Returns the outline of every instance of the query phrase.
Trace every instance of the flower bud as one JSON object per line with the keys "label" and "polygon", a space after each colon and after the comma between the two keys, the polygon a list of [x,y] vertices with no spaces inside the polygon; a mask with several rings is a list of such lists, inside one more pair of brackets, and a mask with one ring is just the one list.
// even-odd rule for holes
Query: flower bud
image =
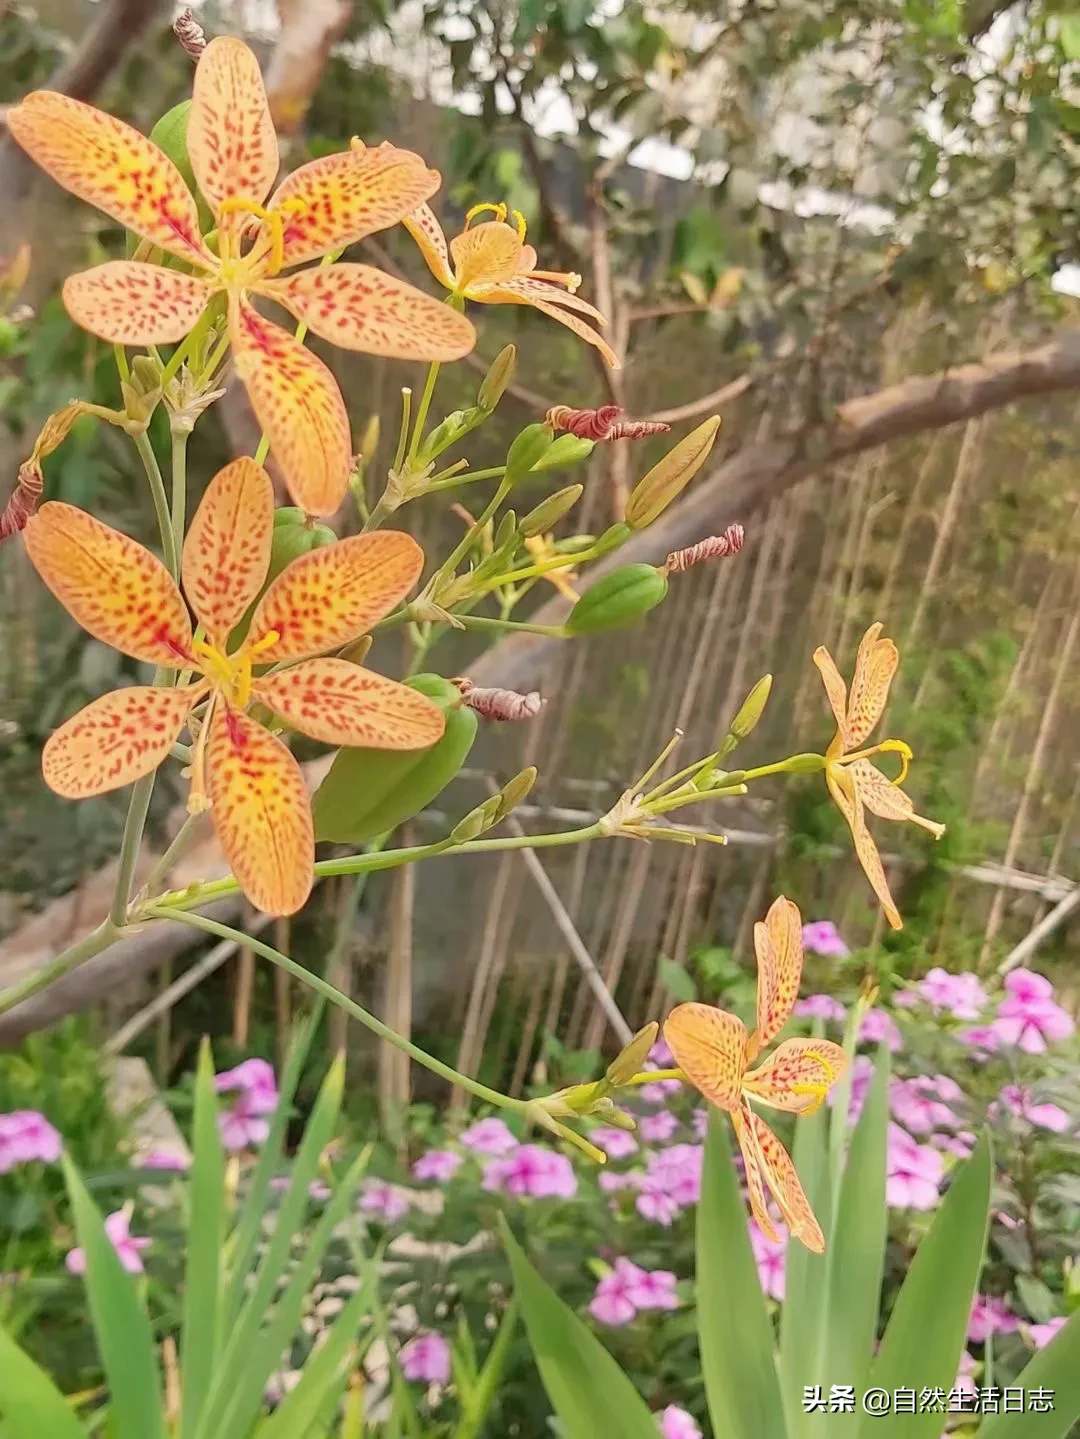
{"label": "flower bud", "polygon": [[511,445],[506,458],[505,475],[505,483],[512,484],[518,482],[540,461],[552,446],[554,437],[549,427],[541,422],[525,427]]}
{"label": "flower bud", "polygon": [[494,410],[513,379],[516,368],[516,348],[512,343],[502,349],[491,364],[486,375],[479,388],[477,399],[477,406],[488,413]]}
{"label": "flower bud", "polygon": [[418,458],[421,464],[434,459],[472,430],[484,418],[484,414],[477,406],[452,412],[432,430],[423,443]]}
{"label": "flower bud", "polygon": [[624,565],[605,576],[590,588],[575,605],[565,623],[566,633],[574,636],[590,635],[631,625],[659,604],[667,594],[668,584],[664,573],[649,564]]}
{"label": "flower bud", "polygon": [[524,517],[520,524],[520,532],[525,539],[541,535],[550,530],[573,508],[583,493],[584,485],[576,484],[564,488],[549,496]]}
{"label": "flower bud", "polygon": [[826,761],[823,756],[811,753],[803,753],[788,758],[784,763],[785,772],[796,774],[805,774],[818,773],[825,769]]}
{"label": "flower bud", "polygon": [[632,535],[632,528],[624,522],[620,521],[610,526],[597,540],[593,548],[594,556],[598,558],[617,549]]}
{"label": "flower bud", "polygon": [[611,1063],[607,1068],[606,1077],[612,1086],[624,1085],[641,1070],[653,1045],[656,1041],[659,1031],[658,1023],[653,1021],[642,1028]]}
{"label": "flower bud", "polygon": [[376,413],[369,417],[363,431],[358,455],[365,460],[370,460],[374,455],[378,447],[380,435],[380,416]]}
{"label": "flower bud", "polygon": [[557,436],[541,460],[533,466],[533,472],[541,472],[552,469],[568,467],[579,463],[588,458],[595,446],[595,441],[585,438],[581,438],[572,434],[566,433]]}
{"label": "flower bud", "polygon": [[651,525],[680,494],[704,463],[710,453],[721,422],[715,415],[703,423],[682,440],[639,481],[632,493],[626,507],[626,521],[635,529],[643,529]]}
{"label": "flower bud", "polygon": [[475,839],[495,823],[499,815],[503,797],[501,792],[491,796],[481,804],[465,815],[452,830],[449,837],[451,844],[463,844]]}
{"label": "flower bud", "polygon": [[771,674],[766,674],[751,689],[730,725],[729,733],[738,739],[742,739],[749,735],[759,722],[771,692],[773,678]]}
{"label": "flower bud", "polygon": [[499,793],[500,803],[497,813],[497,820],[501,820],[522,802],[531,791],[537,778],[538,772],[536,766],[529,766],[521,771],[504,785]]}

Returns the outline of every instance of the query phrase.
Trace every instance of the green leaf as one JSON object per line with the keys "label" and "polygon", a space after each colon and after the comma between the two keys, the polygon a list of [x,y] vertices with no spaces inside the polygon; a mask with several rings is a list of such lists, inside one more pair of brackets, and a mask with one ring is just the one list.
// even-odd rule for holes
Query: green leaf
{"label": "green leaf", "polygon": [[1060,15],[1058,19],[1058,32],[1062,48],[1067,58],[1071,61],[1080,61],[1080,15]]}
{"label": "green leaf", "polygon": [[[881,1346],[869,1372],[869,1386],[890,1392],[901,1387],[952,1388],[964,1346],[968,1320],[983,1260],[988,1222],[992,1171],[989,1137],[984,1133],[970,1159],[959,1169],[930,1230],[919,1247],[895,1303]],[[915,1415],[865,1415],[858,1431],[860,1439],[940,1439],[941,1416],[929,1412]]]}
{"label": "green leaf", "polygon": [[151,1327],[139,1301],[132,1277],[125,1271],[104,1227],[103,1220],[72,1162],[64,1154],[62,1162],[79,1241],[87,1261],[86,1283],[89,1306],[110,1397],[110,1417],[113,1439],[165,1439],[158,1369]]}
{"label": "green leaf", "polygon": [[208,1394],[218,1353],[223,1296],[221,1288],[221,1251],[224,1238],[224,1160],[218,1125],[218,1109],[215,1092],[213,1062],[209,1042],[204,1038],[200,1048],[195,1084],[193,1132],[193,1163],[190,1179],[190,1216],[183,1302],[181,1350],[182,1408],[181,1439],[193,1439]]}
{"label": "green leaf", "polygon": [[746,1213],[722,1122],[713,1114],[706,1143],[701,1200],[697,1212],[697,1265],[696,1284],[700,1354],[713,1433],[726,1439],[784,1439],[788,1432],[774,1360],[773,1335],[750,1243]]}
{"label": "green leaf", "polygon": [[657,1439],[656,1420],[627,1376],[584,1323],[537,1273],[512,1235],[507,1224],[501,1219],[502,1238],[510,1259],[516,1295],[520,1303],[529,1338],[547,1395],[569,1439]]}
{"label": "green leaf", "polygon": [[691,975],[682,965],[670,959],[661,957],[658,964],[658,975],[661,982],[676,1002],[692,1002],[698,999],[697,988]]}
{"label": "green leaf", "polygon": [[[786,1249],[785,1294],[781,1315],[779,1355],[779,1373],[791,1429],[801,1428],[796,1417],[803,1418],[801,1402],[804,1386],[814,1379],[821,1343],[828,1270],[827,1254],[815,1254],[800,1243],[791,1242]],[[796,1121],[792,1156],[808,1199],[821,1226],[828,1248],[831,1223],[831,1190],[829,1166],[828,1129],[829,1111],[823,1108],[813,1115]]]}
{"label": "green leaf", "polygon": [[86,1431],[69,1407],[67,1400],[45,1372],[18,1346],[5,1329],[0,1328],[0,1414],[9,1422],[4,1427],[20,1439],[86,1439]]}
{"label": "green leaf", "polygon": [[345,1372],[358,1362],[362,1354],[362,1347],[356,1343],[356,1333],[360,1323],[370,1306],[371,1298],[369,1285],[365,1282],[341,1312],[322,1344],[311,1356],[303,1368],[301,1380],[275,1411],[272,1417],[260,1431],[260,1439],[293,1439],[306,1434],[318,1416],[328,1392],[339,1385]]}
{"label": "green leaf", "polygon": [[[1044,1349],[1038,1351],[1013,1382],[1026,1390],[1026,1412],[1022,1414],[1003,1414],[991,1416],[978,1429],[975,1439],[1065,1439],[1080,1416],[1080,1311],[1076,1311]],[[1053,1411],[1046,1413],[1035,1413],[1030,1410],[1030,1391],[1040,1388],[1052,1394]]]}
{"label": "green leaf", "polygon": [[475,1439],[480,1434],[489,1411],[496,1398],[520,1315],[520,1302],[515,1294],[506,1310],[497,1334],[474,1386],[469,1395],[467,1404],[462,1404],[465,1410],[452,1439]]}

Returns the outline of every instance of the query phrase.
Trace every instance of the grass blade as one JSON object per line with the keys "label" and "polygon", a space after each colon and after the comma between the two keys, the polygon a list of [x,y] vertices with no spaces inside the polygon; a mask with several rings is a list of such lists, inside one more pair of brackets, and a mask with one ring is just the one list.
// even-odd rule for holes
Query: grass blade
{"label": "grass blade", "polygon": [[69,1406],[67,1400],[45,1372],[25,1352],[4,1329],[0,1326],[0,1414],[7,1422],[3,1428],[18,1439],[86,1439],[86,1431]]}
{"label": "grass blade", "polygon": [[329,1391],[340,1387],[346,1371],[354,1366],[362,1353],[362,1346],[356,1342],[356,1331],[371,1302],[370,1288],[366,1282],[345,1306],[321,1345],[311,1356],[304,1367],[300,1382],[287,1396],[260,1431],[260,1439],[293,1439],[306,1434],[319,1415]]}
{"label": "grass blade", "polygon": [[[976,1433],[976,1439],[1065,1439],[1080,1418],[1080,1311],[1076,1311],[1044,1349],[1038,1351],[1017,1377],[1016,1383],[1027,1391],[1024,1414],[990,1415]],[[1051,1392],[1052,1412],[1036,1413],[1029,1408],[1031,1391],[1040,1389]]]}
{"label": "grass blade", "polygon": [[214,1070],[209,1042],[204,1039],[200,1048],[195,1085],[190,1201],[191,1205],[183,1303],[181,1350],[181,1439],[193,1439],[208,1394],[219,1349],[221,1309],[221,1255],[224,1238],[224,1156],[218,1128],[218,1109],[214,1086]]}
{"label": "grass blade", "polygon": [[467,1410],[454,1433],[454,1439],[476,1439],[496,1397],[520,1315],[520,1302],[515,1294],[506,1310],[495,1339],[468,1398]]}
{"label": "grass blade", "polygon": [[828,1110],[820,1109],[816,1114],[796,1121],[792,1156],[808,1198],[826,1237],[826,1254],[814,1254],[799,1242],[789,1242],[786,1253],[784,1300],[781,1313],[779,1353],[779,1373],[790,1431],[805,1429],[802,1403],[803,1386],[814,1378],[821,1343],[831,1238],[831,1182],[829,1161]]}

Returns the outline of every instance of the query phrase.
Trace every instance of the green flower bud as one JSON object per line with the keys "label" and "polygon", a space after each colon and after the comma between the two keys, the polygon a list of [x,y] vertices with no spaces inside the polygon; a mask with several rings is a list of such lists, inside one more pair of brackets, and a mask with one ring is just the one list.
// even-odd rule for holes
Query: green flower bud
{"label": "green flower bud", "polygon": [[497,820],[502,800],[501,792],[490,797],[463,817],[452,830],[449,837],[451,844],[457,845],[466,843],[476,838],[492,826]]}
{"label": "green flower bud", "polygon": [[590,455],[595,445],[594,441],[568,433],[564,433],[555,438],[544,457],[532,467],[534,472],[540,472],[556,468],[567,467],[580,463]]}
{"label": "green flower bud", "polygon": [[512,343],[502,349],[491,364],[486,375],[479,388],[477,396],[477,406],[488,413],[494,410],[513,379],[516,369],[516,348]]}
{"label": "green flower bud", "polygon": [[589,635],[629,626],[658,605],[667,594],[668,586],[666,577],[662,571],[645,564],[624,565],[605,576],[590,588],[575,605],[565,624],[566,633],[572,635]]}
{"label": "green flower bud", "polygon": [[534,786],[538,772],[535,766],[529,766],[521,771],[503,786],[500,792],[501,803],[496,817],[501,820],[526,798]]}
{"label": "green flower bud", "polygon": [[770,695],[773,679],[772,674],[766,674],[751,689],[730,725],[729,733],[738,739],[742,739],[749,735],[759,722]]}
{"label": "green flower bud", "polygon": [[827,760],[821,755],[809,753],[803,753],[791,757],[784,762],[784,770],[789,773],[802,774],[818,773],[825,769]]}
{"label": "green flower bud", "polygon": [[641,1071],[649,1053],[659,1034],[659,1025],[654,1020],[642,1028],[612,1062],[607,1069],[606,1077],[612,1086],[624,1085],[636,1074]]}
{"label": "green flower bud", "polygon": [[550,427],[542,423],[536,423],[525,428],[516,438],[511,445],[507,455],[505,470],[505,482],[511,484],[518,482],[540,461],[551,447],[554,440],[553,432]]}
{"label": "green flower bud", "polygon": [[620,547],[632,534],[632,528],[624,522],[620,521],[609,527],[597,540],[594,547],[595,557],[600,557],[609,553]]}
{"label": "green flower bud", "polygon": [[552,529],[574,506],[583,494],[584,486],[579,483],[562,489],[549,496],[523,518],[520,525],[520,531],[523,537],[528,538],[544,534]]}
{"label": "green flower bud", "polygon": [[711,450],[720,425],[719,417],[714,416],[703,423],[681,441],[640,480],[631,495],[626,508],[626,521],[635,529],[643,529],[652,524],[683,490],[705,462]]}

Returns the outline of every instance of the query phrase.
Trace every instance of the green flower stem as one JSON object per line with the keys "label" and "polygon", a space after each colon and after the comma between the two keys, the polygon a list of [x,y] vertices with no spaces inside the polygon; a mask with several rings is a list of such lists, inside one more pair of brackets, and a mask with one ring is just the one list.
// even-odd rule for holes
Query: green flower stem
{"label": "green flower stem", "polygon": [[45,966],[30,973],[0,992],[0,1015],[6,1013],[22,1002],[48,987],[82,964],[108,948],[121,936],[122,931],[109,919],[59,954]]}
{"label": "green flower stem", "polygon": [[179,560],[182,555],[186,521],[186,466],[189,431],[185,429],[172,432],[172,442],[171,461],[172,466],[171,487],[171,526],[175,551],[177,558],[179,573]]}
{"label": "green flower stem", "polygon": [[573,567],[590,562],[599,556],[594,546],[581,551],[562,553],[549,559],[495,577],[486,586],[483,593],[522,580],[530,580],[542,577],[548,573]]}
{"label": "green flower stem", "polygon": [[221,336],[209,357],[203,370],[196,381],[197,388],[201,391],[209,386],[231,343],[231,336],[227,332]]}
{"label": "green flower stem", "polygon": [[131,793],[121,844],[116,884],[110,911],[110,922],[118,928],[125,924],[133,879],[156,776],[155,771],[136,782]]}
{"label": "green flower stem", "polygon": [[143,431],[132,438],[141,459],[147,476],[158,522],[166,567],[175,579],[179,574],[179,552],[174,535],[163,477],[147,433]]}
{"label": "green flower stem", "polygon": [[399,471],[404,461],[408,440],[411,412],[412,390],[408,387],[403,387],[401,392],[402,398],[402,410],[398,441],[392,467],[393,471]]}
{"label": "green flower stem", "polygon": [[412,1059],[454,1085],[463,1088],[478,1098],[502,1108],[524,1113],[527,1103],[502,1094],[464,1075],[420,1049],[326,981],[265,942],[205,916],[158,906],[147,906],[147,917],[178,921],[219,938],[233,940],[249,948],[283,969],[300,982],[344,1010],[378,1037],[393,1045]]}
{"label": "green flower stem", "polygon": [[452,474],[446,471],[430,480],[425,489],[425,495],[453,489],[476,481],[494,478],[501,478],[505,473],[505,464],[476,471],[458,471]]}
{"label": "green flower stem", "polygon": [[517,631],[538,634],[556,638],[567,638],[564,626],[549,626],[462,613],[453,615],[465,628],[473,628],[503,631]]}
{"label": "green flower stem", "polygon": [[124,346],[115,343],[113,347],[115,360],[120,378],[126,382],[130,381],[130,371]]}
{"label": "green flower stem", "polygon": [[254,456],[254,462],[258,465],[263,465],[269,452],[270,444],[268,436],[263,432]]}
{"label": "green flower stem", "polygon": [[449,578],[455,573],[457,566],[467,553],[472,544],[507,496],[513,487],[504,480],[500,484],[491,500],[480,516],[466,532],[459,543],[439,568],[437,578]]}
{"label": "green flower stem", "polygon": [[141,895],[148,896],[153,892],[155,887],[167,873],[188,843],[195,827],[198,816],[189,814],[172,840],[154,865],[149,876],[140,891]]}
{"label": "green flower stem", "polygon": [[418,454],[438,375],[441,368],[440,362],[435,361],[430,364],[416,416],[411,440],[408,451],[408,457],[410,462],[415,460]]}
{"label": "green flower stem", "polygon": [[688,1082],[685,1072],[680,1068],[671,1068],[663,1070],[640,1072],[621,1082],[617,1087],[627,1087],[674,1079],[683,1082]]}

